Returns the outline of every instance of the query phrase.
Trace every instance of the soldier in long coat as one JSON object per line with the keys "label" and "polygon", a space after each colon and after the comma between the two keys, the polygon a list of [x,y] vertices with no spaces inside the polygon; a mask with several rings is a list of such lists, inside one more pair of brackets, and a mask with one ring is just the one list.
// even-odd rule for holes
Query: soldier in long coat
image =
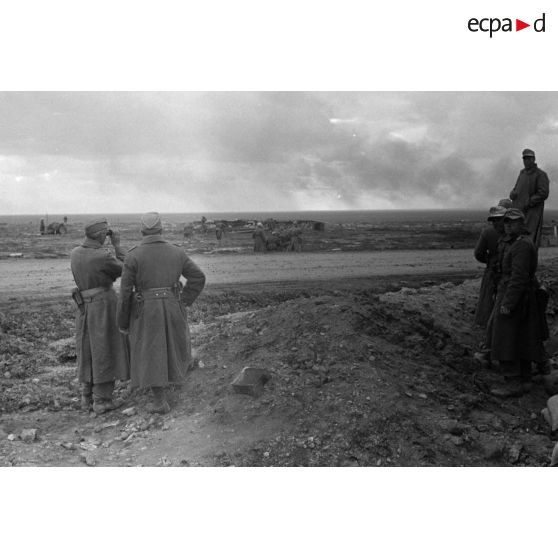
{"label": "soldier in long coat", "polygon": [[547,173],[537,167],[534,150],[528,149],[524,149],[522,153],[523,162],[525,168],[520,171],[518,178],[514,187],[510,193],[510,198],[513,202],[512,207],[519,209],[525,216],[525,227],[536,248],[539,248],[543,224],[544,202],[549,197],[549,179]]}
{"label": "soldier in long coat", "polygon": [[[191,305],[202,291],[205,283],[205,275],[200,269],[186,254],[182,248],[163,239],[161,220],[158,213],[152,212],[141,217],[141,230],[143,238],[140,244],[129,251],[124,262],[117,316],[118,324],[122,332],[129,333],[130,345],[132,387],[151,388],[153,396],[152,412],[165,413],[170,408],[165,396],[164,388],[173,383],[178,384],[183,382],[191,360],[191,347],[186,307]],[[181,276],[186,279],[186,285],[182,289]]]}
{"label": "soldier in long coat", "polygon": [[474,250],[474,256],[476,260],[486,265],[481,282],[478,300],[474,318],[475,324],[484,327],[487,325],[494,303],[498,273],[498,241],[504,232],[503,217],[506,211],[506,207],[496,206],[490,208],[487,220],[491,223],[491,226],[484,228],[481,233]]}
{"label": "soldier in long coat", "polygon": [[114,231],[110,237],[116,256],[112,255],[104,246],[108,231],[108,224],[105,218],[89,222],[85,228],[86,237],[81,245],[73,249],[70,256],[71,270],[77,287],[72,294],[78,306],[76,317],[76,347],[78,371],[78,377],[81,384],[81,408],[87,412],[92,406],[95,413],[103,413],[116,407],[112,399],[115,380],[125,380],[129,379],[126,339],[119,333],[116,321],[117,296],[113,288],[114,281],[121,275],[125,253],[121,247],[118,233]]}
{"label": "soldier in long coat", "polygon": [[499,361],[501,371],[507,382],[503,388],[492,389],[494,395],[506,397],[521,395],[530,389],[532,361],[544,360],[545,317],[541,314],[536,295],[538,284],[535,275],[537,267],[537,251],[525,227],[525,218],[521,211],[515,208],[508,209],[504,217],[505,234],[501,256],[501,278],[499,282],[493,316],[491,349],[492,358]]}

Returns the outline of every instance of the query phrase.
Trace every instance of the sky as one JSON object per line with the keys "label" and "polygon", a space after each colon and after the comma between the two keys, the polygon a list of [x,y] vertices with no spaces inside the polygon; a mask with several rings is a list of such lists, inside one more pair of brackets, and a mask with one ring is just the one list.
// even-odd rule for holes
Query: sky
{"label": "sky", "polygon": [[32,214],[139,213],[152,210],[175,213],[186,212],[467,208],[486,209],[508,195],[522,166],[521,151],[525,146],[535,150],[539,166],[549,174],[552,189],[547,208],[558,208],[558,199],[552,195],[553,179],[558,176],[558,92],[74,92],[9,92],[0,93],[0,215]]}

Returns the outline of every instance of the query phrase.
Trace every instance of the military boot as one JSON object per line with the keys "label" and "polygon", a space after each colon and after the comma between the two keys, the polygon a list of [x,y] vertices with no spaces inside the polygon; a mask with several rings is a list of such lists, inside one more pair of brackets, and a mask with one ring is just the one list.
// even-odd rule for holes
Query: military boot
{"label": "military boot", "polygon": [[549,375],[552,371],[552,365],[549,359],[548,359],[543,360],[538,362],[535,362],[535,375],[545,376]]}
{"label": "military boot", "polygon": [[[525,387],[519,378],[514,378],[512,381],[511,379],[504,384],[500,386],[491,389],[490,393],[496,397],[505,398],[520,397],[524,395],[526,386]],[[530,389],[530,386],[527,388]]]}
{"label": "military boot", "polygon": [[97,414],[103,414],[107,412],[111,411],[117,408],[112,399],[94,399],[93,404],[93,411]]}
{"label": "military boot", "polygon": [[509,361],[501,361],[499,366],[504,377],[504,384],[493,388],[490,391],[491,394],[497,397],[503,398],[520,397],[530,389],[530,385],[526,386],[526,375],[522,367],[519,362]]}
{"label": "military boot", "polygon": [[93,401],[92,392],[92,383],[82,382],[81,385],[81,393],[80,410],[84,412],[90,412]]}
{"label": "military boot", "polygon": [[149,412],[159,414],[167,414],[170,410],[170,406],[168,402],[165,397],[164,388],[160,387],[151,387],[153,398],[152,402],[149,407]]}
{"label": "military boot", "polygon": [[91,409],[93,403],[92,396],[86,394],[82,394],[81,397],[80,406],[80,410],[84,412],[89,412]]}

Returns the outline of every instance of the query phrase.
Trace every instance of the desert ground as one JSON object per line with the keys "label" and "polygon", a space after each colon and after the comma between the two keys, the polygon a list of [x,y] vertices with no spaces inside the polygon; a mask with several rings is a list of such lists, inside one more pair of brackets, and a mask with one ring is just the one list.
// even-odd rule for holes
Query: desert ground
{"label": "desert ground", "polygon": [[[147,394],[120,383],[116,388],[125,405],[102,416],[80,413],[74,344],[74,309],[69,294],[72,285],[68,253],[81,239],[79,223],[61,236],[39,236],[31,223],[0,227],[0,466],[543,466],[547,465],[555,440],[541,413],[550,394],[548,384],[536,383],[531,393],[519,399],[497,400],[488,389],[500,381],[496,371],[481,369],[472,357],[482,338],[482,331],[471,325],[483,267],[472,258],[472,247],[482,224],[462,224],[456,227],[377,228],[350,225],[318,231],[304,230],[304,252],[252,254],[250,231],[231,231],[219,243],[210,232],[184,239],[179,228],[167,231],[169,239],[182,245],[207,274],[207,287],[188,312],[197,367],[189,373],[185,385],[170,392],[172,410],[167,416],[150,416],[145,409]],[[558,264],[558,247],[541,248],[539,275],[552,292],[548,312],[551,335],[546,348],[553,357],[558,355],[558,325],[555,321],[555,293]],[[271,377],[259,397],[234,392],[231,383],[246,365],[264,368]],[[123,246],[132,246],[138,236],[134,227],[123,229]]]}

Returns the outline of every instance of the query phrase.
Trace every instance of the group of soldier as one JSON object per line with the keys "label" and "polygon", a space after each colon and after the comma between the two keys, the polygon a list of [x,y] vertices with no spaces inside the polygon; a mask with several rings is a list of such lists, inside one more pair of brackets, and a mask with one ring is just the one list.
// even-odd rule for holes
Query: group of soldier
{"label": "group of soldier", "polygon": [[[205,283],[205,275],[180,246],[169,243],[162,237],[163,229],[159,213],[151,212],[141,216],[141,242],[126,253],[121,247],[118,232],[110,230],[106,219],[94,220],[86,225],[84,242],[71,251],[71,268],[77,288],[72,293],[78,307],[76,314],[76,349],[78,365],[78,376],[81,386],[81,409],[101,414],[116,408],[120,404],[113,396],[116,380],[130,380],[131,388],[149,388],[152,395],[151,412],[166,413],[170,408],[167,396],[167,387],[172,384],[182,384],[192,361],[192,357],[186,307],[190,306],[202,291]],[[116,294],[112,284],[121,276],[120,294]],[[114,249],[114,255],[104,247],[107,236]]]}
{"label": "group of soldier", "polygon": [[[286,228],[276,228],[276,222],[273,220],[268,220],[265,227],[262,222],[257,222],[255,230],[252,235],[254,240],[254,252],[279,251],[290,251],[301,252],[303,243],[302,238],[302,231],[297,221],[294,221],[290,227]],[[271,232],[271,235],[266,234],[265,228]]]}
{"label": "group of soldier", "polygon": [[549,180],[547,174],[537,166],[534,150],[524,148],[522,155],[524,166],[508,199],[500,200],[497,206],[490,208],[488,220],[493,225],[482,232],[474,251],[477,260],[486,264],[475,315],[475,323],[485,328],[486,335],[483,349],[475,354],[475,358],[488,368],[496,361],[504,383],[493,386],[492,393],[500,397],[518,397],[530,391],[534,367],[537,374],[546,374],[550,372],[550,364],[543,342],[549,337],[545,314],[548,295],[537,279],[538,250],[542,231],[544,203],[549,194]]}
{"label": "group of soldier", "polygon": [[[170,408],[166,392],[169,385],[183,383],[192,360],[187,310],[204,288],[205,275],[180,246],[172,244],[164,239],[161,219],[158,213],[152,212],[141,216],[141,242],[126,253],[121,247],[118,231],[110,231],[107,219],[92,220],[85,228],[85,240],[71,252],[71,268],[77,287],[72,294],[78,307],[76,314],[76,345],[82,409],[100,414],[116,408],[119,403],[113,396],[116,380],[130,380],[131,388],[149,388],[152,395],[150,411],[165,414]],[[504,397],[520,396],[530,390],[534,365],[540,373],[548,372],[550,365],[543,345],[548,333],[545,315],[546,297],[536,278],[538,251],[541,235],[544,203],[549,193],[548,175],[538,168],[533,150],[525,149],[522,154],[524,166],[509,197],[490,209],[488,219],[492,225],[483,231],[475,249],[475,257],[486,265],[475,320],[486,332],[485,347],[476,357],[486,365],[496,361],[504,381],[492,388],[493,395]],[[265,236],[262,223],[258,223],[254,233],[255,251],[265,251]],[[122,279],[119,295],[112,286],[118,277]],[[114,249],[114,255],[104,247],[107,237]]]}

